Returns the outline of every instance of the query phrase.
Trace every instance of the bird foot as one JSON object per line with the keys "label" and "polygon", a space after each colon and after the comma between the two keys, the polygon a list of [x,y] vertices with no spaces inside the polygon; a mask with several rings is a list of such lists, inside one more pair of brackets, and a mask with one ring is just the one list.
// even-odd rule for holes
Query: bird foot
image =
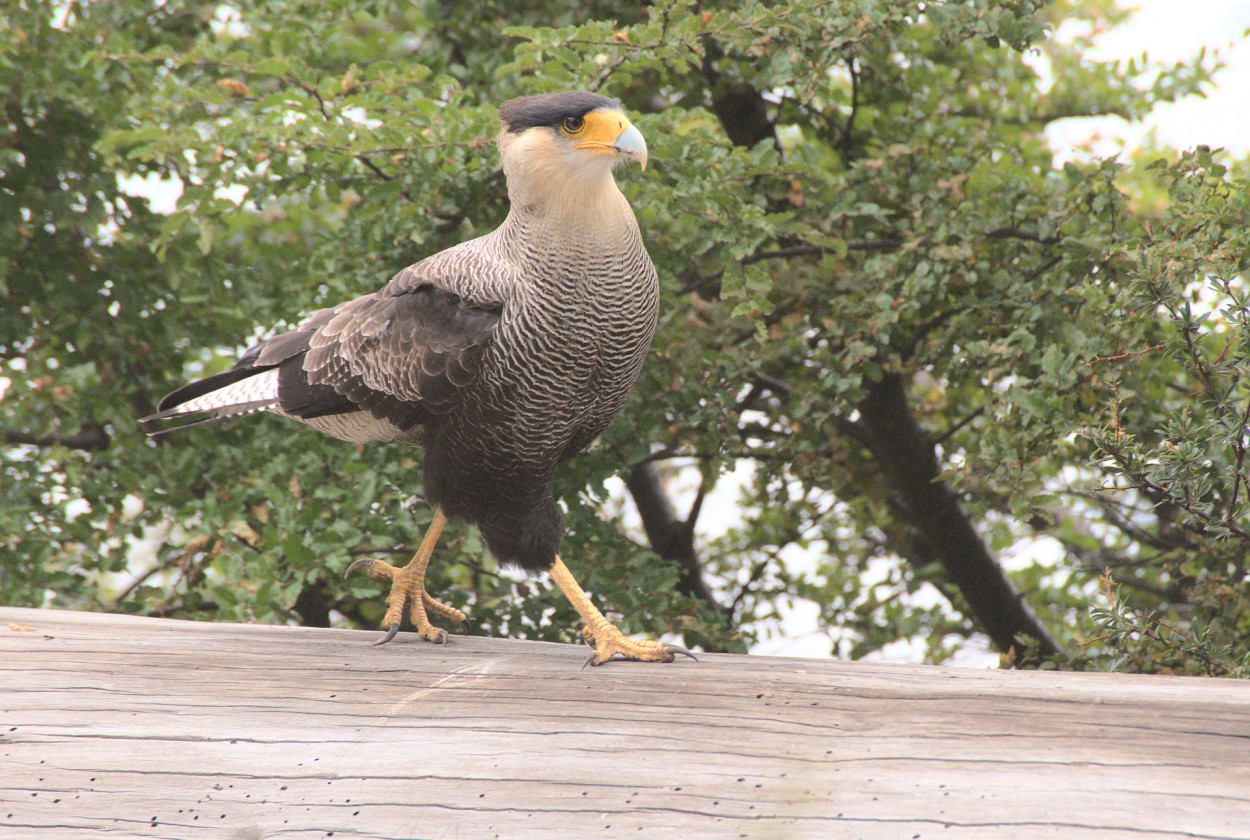
{"label": "bird foot", "polygon": [[466,616],[462,611],[433,599],[425,590],[423,569],[416,569],[413,562],[399,569],[384,560],[364,558],[355,561],[347,568],[346,575],[362,570],[371,578],[391,581],[391,590],[387,597],[388,609],[381,623],[386,635],[374,642],[373,645],[382,645],[392,640],[398,632],[406,605],[409,609],[410,619],[418,634],[428,641],[437,644],[445,644],[448,637],[447,631],[432,624],[429,619],[430,613],[457,623],[465,622]]}
{"label": "bird foot", "polygon": [[637,641],[627,637],[599,611],[557,554],[549,570],[552,579],[565,595],[584,621],[583,634],[595,652],[584,662],[583,669],[588,665],[600,665],[617,658],[635,661],[654,662],[672,662],[678,653],[697,660],[696,656],[683,648],[654,641]]}
{"label": "bird foot", "polygon": [[673,662],[677,653],[698,661],[696,656],[684,648],[655,641],[638,641],[627,637],[614,625],[605,621],[598,628],[597,632],[588,625],[584,626],[582,632],[588,643],[595,651],[583,665],[583,670],[587,665],[598,666],[616,659],[650,662]]}

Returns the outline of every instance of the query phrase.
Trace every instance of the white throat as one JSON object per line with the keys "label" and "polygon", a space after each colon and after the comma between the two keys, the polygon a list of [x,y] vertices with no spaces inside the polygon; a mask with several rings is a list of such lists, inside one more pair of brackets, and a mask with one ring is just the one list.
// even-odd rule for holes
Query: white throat
{"label": "white throat", "polygon": [[538,130],[531,129],[518,135],[505,134],[498,140],[513,213],[545,219],[560,225],[596,226],[621,217],[624,204],[625,215],[632,219],[632,213],[611,172],[620,160],[608,157],[592,157],[569,146],[556,142]]}

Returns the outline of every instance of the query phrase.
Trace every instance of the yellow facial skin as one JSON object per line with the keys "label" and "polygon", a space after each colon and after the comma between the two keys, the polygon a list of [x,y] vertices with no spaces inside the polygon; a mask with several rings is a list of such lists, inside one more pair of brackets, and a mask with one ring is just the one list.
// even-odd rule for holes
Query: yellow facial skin
{"label": "yellow facial skin", "polygon": [[583,118],[567,118],[560,127],[561,133],[572,141],[574,147],[589,154],[606,156],[621,157],[638,162],[644,170],[647,162],[647,148],[642,135],[621,112],[614,110],[589,111]]}

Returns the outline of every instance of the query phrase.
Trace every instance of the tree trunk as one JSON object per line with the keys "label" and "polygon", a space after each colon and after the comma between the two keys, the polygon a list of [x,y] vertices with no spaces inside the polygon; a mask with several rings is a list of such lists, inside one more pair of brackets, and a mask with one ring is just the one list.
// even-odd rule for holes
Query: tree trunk
{"label": "tree trunk", "polygon": [[1021,634],[1037,640],[1041,655],[1056,654],[1062,649],[1029,609],[976,530],[950,486],[942,481],[933,441],[912,413],[901,374],[889,373],[869,385],[868,394],[858,406],[862,417],[855,425],[902,503],[912,526],[926,545],[926,552],[937,558],[951,581],[957,586],[978,622],[1000,650],[1019,649],[1016,637]]}
{"label": "tree trunk", "polygon": [[718,602],[705,581],[694,543],[694,530],[698,506],[686,520],[680,519],[672,505],[653,462],[646,462],[634,468],[626,479],[626,484],[636,504],[652,549],[662,557],[677,564],[679,570],[678,591],[685,595],[699,599],[725,617],[729,618],[729,611]]}

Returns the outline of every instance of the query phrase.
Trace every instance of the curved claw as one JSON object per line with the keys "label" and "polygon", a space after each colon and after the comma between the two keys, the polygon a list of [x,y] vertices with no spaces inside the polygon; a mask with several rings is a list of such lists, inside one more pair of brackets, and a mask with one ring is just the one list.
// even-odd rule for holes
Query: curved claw
{"label": "curved claw", "polygon": [[448,632],[442,628],[433,628],[436,632],[435,638],[431,639],[427,638],[431,643],[438,645],[445,645],[448,640]]}
{"label": "curved claw", "polygon": [[690,651],[680,646],[670,644],[666,644],[666,648],[674,654],[680,654],[688,657],[697,662],[699,661],[698,657]]}
{"label": "curved claw", "polygon": [[[597,654],[592,645],[592,653],[586,658],[580,670],[584,671],[589,666],[593,664],[597,656]],[[625,658],[619,654],[612,654],[614,655],[600,664],[606,664],[611,661]]]}
{"label": "curved claw", "polygon": [[386,644],[395,638],[399,630],[399,623],[393,623],[388,628],[385,636],[373,642],[371,646],[378,646]]}
{"label": "curved claw", "polygon": [[351,563],[347,568],[344,575],[345,579],[349,577],[355,572],[361,569],[369,569],[375,561],[371,558],[359,558]]}

